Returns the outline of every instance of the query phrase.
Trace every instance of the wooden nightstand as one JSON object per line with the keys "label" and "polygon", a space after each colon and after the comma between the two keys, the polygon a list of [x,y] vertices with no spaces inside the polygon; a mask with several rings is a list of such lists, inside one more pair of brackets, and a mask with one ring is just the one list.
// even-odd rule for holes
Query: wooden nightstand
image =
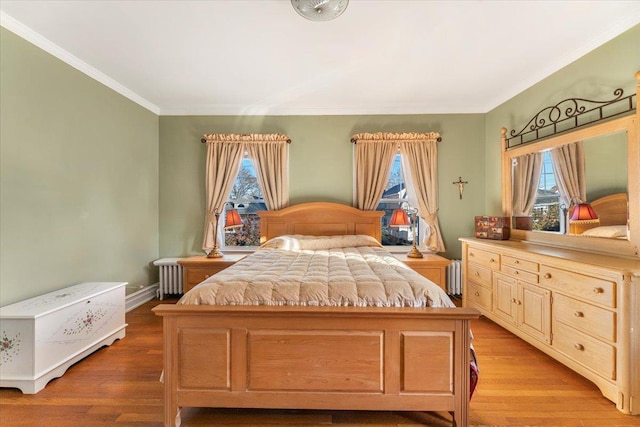
{"label": "wooden nightstand", "polygon": [[226,254],[221,258],[208,258],[205,256],[196,256],[180,259],[177,263],[183,267],[183,291],[185,293],[207,278],[223,270],[244,258],[248,254]]}
{"label": "wooden nightstand", "polygon": [[404,254],[394,254],[395,257],[420,274],[429,279],[441,287],[446,293],[446,267],[450,264],[450,260],[435,254],[429,254],[425,253],[423,258],[409,258]]}

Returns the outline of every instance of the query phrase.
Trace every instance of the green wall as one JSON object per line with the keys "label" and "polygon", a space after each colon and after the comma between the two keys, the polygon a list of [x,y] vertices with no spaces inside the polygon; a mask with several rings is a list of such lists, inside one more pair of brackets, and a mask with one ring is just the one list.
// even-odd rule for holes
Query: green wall
{"label": "green wall", "polygon": [[157,282],[157,269],[149,265],[158,255],[158,116],[132,102],[2,27],[0,34],[0,128],[0,306],[85,281],[128,281],[132,287]]}
{"label": "green wall", "polygon": [[[438,131],[444,139],[438,144],[440,222],[447,251],[443,255],[453,258],[460,258],[459,236],[473,235],[473,214],[482,214],[484,202],[484,164],[480,160],[484,155],[484,114],[447,114],[441,115],[295,116],[242,117],[238,116],[160,116],[160,256],[181,256],[202,253],[201,247],[204,216],[204,201],[205,147],[200,141],[204,133],[283,133],[291,137],[290,154],[290,200],[292,204],[311,201],[328,201],[352,204],[353,188],[353,148],[349,138],[355,133],[384,131],[397,132],[403,131],[414,132]],[[458,187],[452,184],[460,176],[468,182],[462,201],[458,196]]]}
{"label": "green wall", "polygon": [[486,114],[486,151],[485,155],[486,169],[486,196],[485,209],[488,214],[495,215],[501,214],[501,204],[500,129],[505,126],[509,131],[513,129],[520,131],[534,115],[545,107],[554,105],[565,99],[579,97],[587,99],[602,100],[612,99],[614,89],[619,88],[624,89],[625,96],[635,93],[636,83],[634,77],[635,73],[640,70],[640,25],[637,25],[619,36],[582,57],[504,103]]}
{"label": "green wall", "polygon": [[[472,236],[474,214],[500,215],[500,127],[521,128],[537,111],[568,97],[607,99],[615,87],[622,87],[628,95],[635,89],[634,73],[640,69],[640,25],[628,31],[485,114],[337,116],[161,116],[153,114],[3,28],[0,32],[0,252],[0,306],[83,281],[129,281],[133,287],[157,282],[157,269],[149,264],[158,257],[200,254],[203,214],[205,146],[199,142],[203,133],[284,133],[290,136],[290,173],[291,203],[321,200],[352,204],[352,146],[349,140],[354,133],[384,131],[439,131],[444,139],[439,145],[440,220],[449,258],[460,258],[459,236]],[[460,176],[468,182],[462,201],[458,198],[457,187],[451,183]]]}

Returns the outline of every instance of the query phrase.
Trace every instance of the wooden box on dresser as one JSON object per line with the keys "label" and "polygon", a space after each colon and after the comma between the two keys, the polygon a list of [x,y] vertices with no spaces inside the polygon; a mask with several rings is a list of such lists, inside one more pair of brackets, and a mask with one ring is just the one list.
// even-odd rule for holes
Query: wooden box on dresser
{"label": "wooden box on dresser", "polygon": [[640,269],[640,260],[562,249],[518,241],[497,241],[462,238],[463,270],[463,306],[477,308],[485,316],[590,380],[598,386],[605,397],[614,402],[620,411],[633,414],[640,414]]}
{"label": "wooden box on dresser", "polygon": [[12,304],[0,308],[0,387],[18,387],[24,394],[33,394],[43,389],[51,379],[62,376],[67,368],[101,347],[125,337],[125,288],[128,282],[86,282]]}

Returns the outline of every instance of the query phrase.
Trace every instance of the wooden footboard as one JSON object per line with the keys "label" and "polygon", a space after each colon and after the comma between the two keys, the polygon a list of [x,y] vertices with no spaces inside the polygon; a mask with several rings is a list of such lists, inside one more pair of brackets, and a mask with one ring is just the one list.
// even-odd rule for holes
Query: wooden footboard
{"label": "wooden footboard", "polygon": [[180,425],[180,407],[280,408],[298,409],[433,411],[451,411],[457,426],[468,425],[470,344],[469,321],[479,316],[477,310],[465,308],[365,308],[343,307],[245,307],[194,306],[163,304],[153,309],[156,314],[164,318],[164,339],[165,426]]}

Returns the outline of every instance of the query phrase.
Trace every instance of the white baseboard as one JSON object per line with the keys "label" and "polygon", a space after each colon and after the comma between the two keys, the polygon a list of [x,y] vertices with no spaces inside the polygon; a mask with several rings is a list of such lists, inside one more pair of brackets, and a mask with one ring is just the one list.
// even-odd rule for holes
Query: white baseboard
{"label": "white baseboard", "polygon": [[149,301],[153,300],[157,296],[159,288],[159,282],[142,288],[133,293],[126,295],[125,308],[125,312],[128,312]]}

